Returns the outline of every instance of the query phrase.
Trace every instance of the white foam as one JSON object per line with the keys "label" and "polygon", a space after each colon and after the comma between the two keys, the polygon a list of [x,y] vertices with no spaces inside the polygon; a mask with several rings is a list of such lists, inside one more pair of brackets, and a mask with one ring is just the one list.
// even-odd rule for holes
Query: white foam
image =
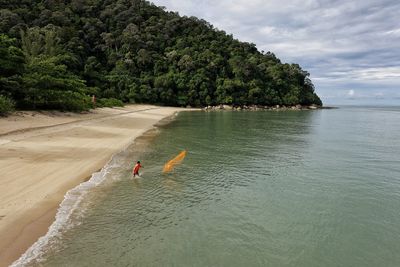
{"label": "white foam", "polygon": [[[78,220],[73,220],[72,215],[75,215],[78,210],[82,216],[85,211],[83,208],[82,202],[87,194],[92,189],[99,185],[107,179],[105,178],[111,178],[112,181],[117,180],[112,177],[108,177],[107,174],[114,168],[120,168],[120,161],[117,157],[124,154],[122,153],[129,151],[129,148],[137,141],[134,139],[121,151],[113,155],[109,161],[100,171],[93,174],[89,180],[80,184],[66,193],[62,202],[61,202],[56,215],[55,220],[49,228],[48,232],[37,240],[20,258],[10,265],[10,267],[15,267],[26,266],[34,262],[40,262],[44,260],[43,256],[45,255],[46,249],[57,243],[60,239],[62,234],[67,230],[72,228],[81,222]],[[154,129],[159,129],[156,127],[152,127],[143,132]]]}
{"label": "white foam", "polygon": [[78,220],[75,224],[72,220],[72,216],[76,211],[85,212],[80,210],[81,204],[88,192],[106,180],[107,175],[111,169],[116,167],[115,154],[106,165],[98,172],[93,174],[89,180],[80,184],[66,193],[66,194],[58,209],[55,220],[49,228],[48,232],[37,240],[22,256],[11,265],[11,267],[15,267],[26,266],[34,261],[39,262],[44,260],[42,258],[45,253],[46,249],[57,243],[60,238],[62,233],[78,224]]}

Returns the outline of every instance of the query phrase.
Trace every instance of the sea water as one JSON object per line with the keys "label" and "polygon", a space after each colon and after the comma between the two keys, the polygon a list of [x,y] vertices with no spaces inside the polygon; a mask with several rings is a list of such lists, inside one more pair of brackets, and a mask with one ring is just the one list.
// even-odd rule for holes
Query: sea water
{"label": "sea water", "polygon": [[[17,263],[32,266],[263,266],[400,266],[400,109],[388,107],[342,107],[330,110],[296,111],[184,112],[179,114],[175,120],[140,139],[127,149],[115,156],[101,175],[101,182],[84,190],[64,221],[58,225],[57,230],[42,240],[42,244],[37,244]],[[183,150],[187,150],[187,157],[170,173],[162,174],[163,164]],[[142,160],[141,178],[132,178],[130,172],[136,160]]]}

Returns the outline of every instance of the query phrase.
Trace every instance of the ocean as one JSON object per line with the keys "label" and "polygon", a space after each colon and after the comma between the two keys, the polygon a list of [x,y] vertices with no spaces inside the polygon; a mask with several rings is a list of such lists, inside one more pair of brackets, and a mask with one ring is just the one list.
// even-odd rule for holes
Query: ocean
{"label": "ocean", "polygon": [[[42,238],[16,262],[16,266],[255,266],[400,266],[400,107],[352,107],[348,106],[335,109],[300,111],[258,111],[184,112],[140,138],[125,150],[115,155],[105,167],[88,181],[68,193],[48,234]],[[162,174],[163,165],[183,150],[187,151],[186,158],[170,173]],[[136,160],[142,160],[141,178],[131,178],[131,170]]]}

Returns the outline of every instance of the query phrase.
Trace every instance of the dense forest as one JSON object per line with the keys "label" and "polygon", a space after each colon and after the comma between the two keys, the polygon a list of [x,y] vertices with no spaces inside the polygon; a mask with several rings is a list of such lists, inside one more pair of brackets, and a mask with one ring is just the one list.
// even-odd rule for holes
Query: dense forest
{"label": "dense forest", "polygon": [[271,52],[259,52],[254,44],[241,42],[203,20],[193,17],[185,17],[143,0],[0,0],[0,110],[15,107],[19,109],[39,109],[84,110],[91,107],[91,96],[96,95],[99,105],[118,105],[122,102],[139,103],[149,103],[176,106],[200,106],[224,104],[237,105],[308,105],[313,104],[322,105],[307,72],[297,64],[284,64]]}

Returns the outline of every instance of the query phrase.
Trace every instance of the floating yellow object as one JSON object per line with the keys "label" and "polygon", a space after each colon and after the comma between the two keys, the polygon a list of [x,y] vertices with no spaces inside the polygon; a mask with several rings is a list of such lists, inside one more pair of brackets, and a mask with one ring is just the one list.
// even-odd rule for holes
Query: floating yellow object
{"label": "floating yellow object", "polygon": [[172,171],[175,166],[176,165],[180,163],[185,158],[186,154],[186,150],[184,150],[174,158],[166,163],[164,166],[163,171],[164,173]]}

